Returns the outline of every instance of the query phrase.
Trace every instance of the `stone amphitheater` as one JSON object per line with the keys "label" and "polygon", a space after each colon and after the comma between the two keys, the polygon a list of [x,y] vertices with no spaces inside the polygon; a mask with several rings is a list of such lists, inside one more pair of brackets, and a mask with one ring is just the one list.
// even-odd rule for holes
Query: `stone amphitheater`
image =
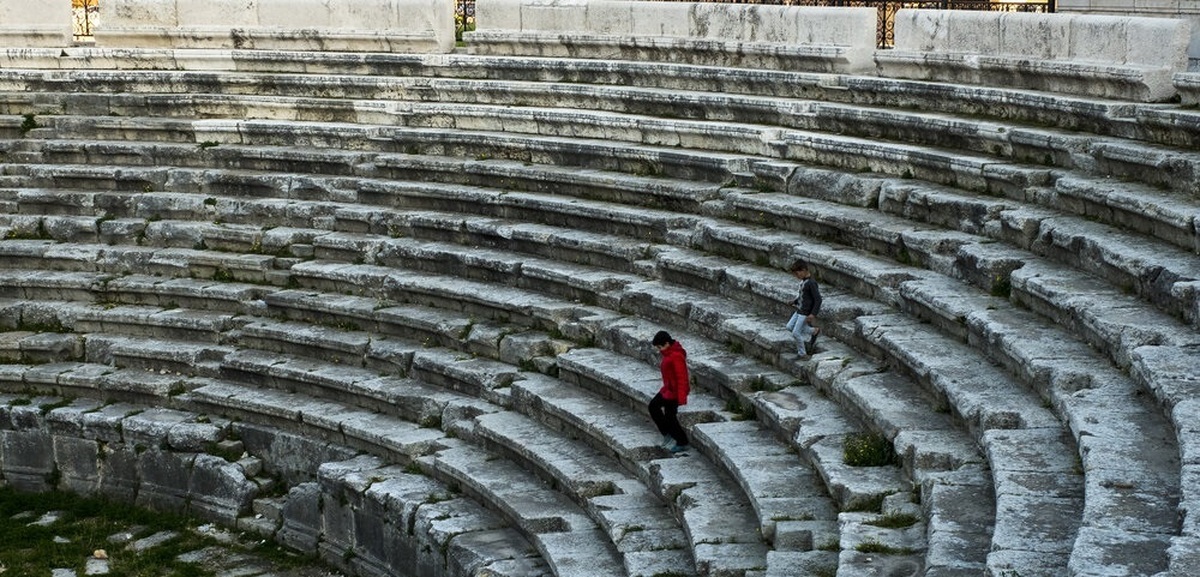
{"label": "stone amphitheater", "polygon": [[[434,0],[104,0],[93,44],[72,41],[69,10],[21,0],[0,3],[0,470],[5,484],[34,492],[56,488],[195,514],[321,557],[348,575],[400,577],[876,577],[1195,576],[1200,574],[1200,164],[1200,74],[1188,67],[1192,30],[1186,18],[904,10],[895,16],[895,48],[876,49],[876,9],[572,0],[478,0],[477,28],[456,45],[452,4]],[[695,450],[671,458],[643,408],[660,384],[651,334],[666,328],[688,349],[694,397],[681,413]],[[797,285],[784,268],[797,257],[809,260],[826,296],[818,353],[801,360],[784,325]],[[884,441],[883,464],[847,464],[847,442]]]}

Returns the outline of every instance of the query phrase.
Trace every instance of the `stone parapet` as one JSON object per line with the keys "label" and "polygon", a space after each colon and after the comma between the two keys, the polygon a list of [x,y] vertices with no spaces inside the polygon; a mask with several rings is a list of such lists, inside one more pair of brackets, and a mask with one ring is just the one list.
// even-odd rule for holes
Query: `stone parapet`
{"label": "stone parapet", "polygon": [[1178,19],[1066,14],[1037,14],[940,10],[900,10],[895,17],[895,49],[876,53],[879,74],[886,76],[988,85],[1151,102],[1169,100],[1177,93],[1171,81],[1174,74],[1188,69],[1187,50],[1190,39],[1190,22]]}
{"label": "stone parapet", "polygon": [[[220,0],[179,3],[161,0],[113,0],[105,2],[104,20],[94,29],[97,46],[136,48],[296,49],[325,51],[445,53],[454,48],[453,4],[443,0],[364,0],[331,2],[319,0]],[[62,21],[69,24],[69,16]]]}
{"label": "stone parapet", "polygon": [[26,0],[0,0],[0,47],[9,48],[56,48],[70,46],[72,41],[72,19],[70,2],[30,2]]}
{"label": "stone parapet", "polygon": [[477,3],[477,31],[465,35],[471,48],[479,54],[500,54],[635,59],[685,62],[694,64],[832,71],[860,71],[868,68],[875,43],[875,11],[868,8],[841,8],[669,2],[648,4],[644,2],[559,0],[552,2],[530,2],[522,0],[488,0]]}

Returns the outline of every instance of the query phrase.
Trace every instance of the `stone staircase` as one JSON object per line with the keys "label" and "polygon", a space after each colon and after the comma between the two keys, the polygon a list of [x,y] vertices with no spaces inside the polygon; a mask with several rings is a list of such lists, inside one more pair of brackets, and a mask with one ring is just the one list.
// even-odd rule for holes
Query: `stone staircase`
{"label": "stone staircase", "polygon": [[[1186,575],[1194,540],[1187,460],[1197,338],[1197,154],[1189,109],[875,77],[722,69],[658,63],[495,57],[241,53],[237,71],[214,74],[165,70],[0,70],[0,151],[0,218],[6,386],[210,412],[351,448],[455,489],[502,521],[556,575],[1094,575]],[[698,393],[682,414],[697,447],[688,458],[667,459],[641,412],[658,387],[648,336],[665,327],[687,347]],[[797,256],[813,262],[827,299],[821,354],[797,363],[782,324],[794,286],[780,269]],[[898,465],[864,468],[843,463],[843,442],[865,431],[880,434],[894,447]],[[276,538],[336,558],[358,549],[354,540],[318,545],[299,510],[285,508]],[[59,360],[95,379],[65,380],[32,364]],[[355,569],[384,573],[405,563],[380,551]],[[876,526],[877,518],[908,514],[916,521],[900,529]],[[293,489],[298,505],[319,477],[315,469]]]}

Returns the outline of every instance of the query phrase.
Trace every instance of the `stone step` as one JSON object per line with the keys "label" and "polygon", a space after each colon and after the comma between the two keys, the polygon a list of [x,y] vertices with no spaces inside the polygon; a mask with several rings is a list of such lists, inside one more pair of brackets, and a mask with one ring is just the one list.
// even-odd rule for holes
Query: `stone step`
{"label": "stone step", "polygon": [[697,467],[693,462],[697,456],[657,460],[650,463],[650,472],[656,486],[660,487],[664,497],[675,503],[694,542],[693,553],[700,573],[711,575],[743,575],[765,567],[768,547],[756,531],[746,529],[758,526],[754,510],[731,481],[711,469]]}
{"label": "stone step", "polygon": [[313,397],[351,403],[364,409],[395,415],[418,425],[436,427],[467,415],[498,410],[475,399],[405,377],[382,375],[376,370],[332,364],[320,357],[308,358],[252,350],[240,349],[227,356],[221,364],[221,374],[233,381],[308,395]]}
{"label": "stone step", "polygon": [[[851,95],[865,95],[854,102],[868,101],[882,107],[914,107],[960,114],[986,113],[997,117],[1091,129],[1132,117],[1138,106],[1128,103],[1019,90],[873,77],[787,71],[722,68],[717,76],[711,67],[669,63],[466,55],[426,57],[395,56],[387,60],[373,54],[369,63],[359,54],[281,52],[235,57],[237,72],[227,71],[221,75],[240,79],[230,86],[258,85],[257,93],[285,95],[308,92],[317,76],[304,74],[278,74],[285,70],[296,70],[295,62],[306,62],[306,69],[344,79],[346,74],[380,83],[380,77],[424,77],[416,87],[435,92],[439,82],[480,78],[556,82],[589,85],[637,86],[678,92],[701,91],[811,98],[835,102],[851,102]],[[38,92],[60,92],[75,78],[97,78],[97,85],[121,84],[129,92],[158,92],[169,86],[181,93],[212,91],[211,75],[177,70],[138,71],[124,70],[116,72],[87,65],[71,64],[75,71],[50,75],[10,69],[5,78],[19,77],[16,92],[32,91],[28,82],[38,81]],[[30,63],[10,68],[62,67],[58,54],[48,61],[23,52],[18,58]],[[266,73],[271,82],[263,83],[250,80],[252,73]],[[90,56],[73,62],[107,61],[111,56]]]}
{"label": "stone step", "polygon": [[221,344],[216,345],[179,340],[137,338],[109,333],[86,334],[86,361],[105,364],[116,367],[179,375],[210,377],[217,377],[221,370],[221,363],[234,351],[234,347]]}
{"label": "stone step", "polygon": [[585,305],[566,302],[528,290],[504,287],[501,291],[493,284],[395,270],[386,267],[313,261],[298,263],[290,269],[291,275],[301,287],[337,293],[347,287],[356,287],[355,294],[452,310],[507,323],[515,323],[532,328],[558,329],[566,333],[568,325],[600,312]]}
{"label": "stone step", "polygon": [[24,330],[14,330],[6,326],[5,332],[0,333],[0,361],[20,363],[39,363],[78,360],[82,358],[84,343],[78,335]]}
{"label": "stone step", "polygon": [[[43,94],[62,113],[191,118],[219,117],[280,119],[296,121],[316,118],[368,124],[395,124],[398,118],[416,122],[420,118],[460,120],[468,114],[438,107],[523,104],[527,106],[545,103],[546,93],[553,94],[555,106],[663,117],[668,116],[764,124],[912,141],[930,145],[952,145],[977,152],[1018,156],[1041,164],[1048,158],[1076,165],[1069,157],[1085,149],[1101,161],[1094,163],[1123,175],[1141,175],[1155,182],[1153,153],[1122,154],[1122,163],[1106,162],[1112,150],[1134,151],[1138,144],[990,120],[964,120],[961,116],[871,107],[865,103],[850,104],[749,95],[682,92],[643,87],[557,84],[500,80],[426,79],[418,84],[413,78],[357,79],[360,93],[348,93],[347,77],[339,77],[339,99],[219,93],[228,89],[218,84],[190,87],[189,93],[91,95],[67,94]],[[380,103],[381,90],[387,90],[387,99],[401,98],[417,102]],[[311,91],[323,85],[310,79],[305,89]],[[1138,172],[1124,172],[1141,163],[1146,167]],[[97,124],[121,122],[110,119],[92,121]],[[22,95],[7,93],[8,102]],[[720,110],[721,118],[714,118],[713,110]],[[126,139],[130,134],[116,129]],[[48,116],[51,124],[61,121]],[[1162,111],[1148,107],[1147,113]]]}
{"label": "stone step", "polygon": [[587,446],[516,413],[504,412],[477,416],[472,434],[487,442],[488,448],[513,457],[534,472],[544,471],[548,481],[576,500],[604,529],[609,539],[621,554],[628,574],[648,576],[673,571],[691,575],[695,573],[691,552],[691,543],[664,503],[649,491],[638,479],[623,471],[618,462]]}
{"label": "stone step", "polygon": [[475,566],[498,575],[521,577],[552,575],[550,567],[534,545],[518,531],[509,527],[503,516],[459,495],[444,484],[370,456],[358,456],[344,461],[322,463],[317,470],[316,482],[301,485],[287,495],[296,505],[284,509],[291,514],[279,534],[294,541],[313,540],[307,548],[321,551],[326,559],[334,559],[347,570],[362,574],[425,570],[451,572],[462,571],[461,565]]}
{"label": "stone step", "polygon": [[776,551],[812,550],[836,539],[834,503],[826,495],[819,476],[813,473],[788,446],[781,444],[773,434],[748,421],[726,421],[698,424],[691,429],[695,445],[710,458],[721,463],[724,470],[731,472],[743,491],[750,497],[760,523],[760,532]]}
{"label": "stone step", "polygon": [[[1107,231],[1080,229],[1078,225],[1059,220],[1042,218],[1038,220],[1022,223],[1023,228],[1032,224],[1042,229],[1045,236],[1052,236],[1069,232],[1071,242],[1094,242],[1085,238],[1093,239],[1097,243],[1106,242],[1099,239],[1112,237]],[[1126,264],[1138,263],[1141,257],[1137,257],[1138,251],[1144,250],[1131,242],[1121,248],[1129,254],[1125,255],[1100,256],[1106,266],[1117,266],[1126,269],[1124,273],[1131,277],[1143,278],[1145,274],[1143,270]],[[1187,316],[1192,307],[1189,302],[1181,302],[1179,298],[1169,295],[1180,292],[1169,288],[1165,289],[1148,287],[1143,290],[1149,299],[1158,300],[1170,311]],[[261,278],[264,273],[262,264],[254,264],[247,268],[246,264],[230,264],[227,272],[252,278]],[[1057,250],[1039,241],[1030,241],[1032,237],[1024,236],[1016,240],[1019,244],[1029,247],[1033,250],[1047,254],[1054,258],[1064,258]],[[1185,279],[1190,279],[1195,271],[1190,270],[1195,267],[1193,259],[1179,254],[1173,267]],[[921,243],[912,230],[899,229],[908,235],[904,237],[907,242],[903,248],[899,249],[909,255],[920,255],[921,253],[905,249],[918,247]],[[205,270],[210,270],[215,274],[219,270],[202,262],[193,265],[202,275]],[[883,238],[885,247],[889,238],[893,241],[893,248],[896,237],[894,232],[889,236]],[[968,242],[971,237],[962,237],[956,242]],[[1077,259],[1073,257],[1067,260],[1076,265]],[[1130,282],[1141,284],[1141,280],[1131,280]],[[936,260],[931,260],[929,264],[936,264]],[[839,218],[830,222],[840,222]],[[1113,244],[1109,243],[1107,246],[1111,249]],[[1080,238],[1081,233],[1088,236]],[[931,256],[922,258],[936,258]],[[930,238],[924,242],[930,242]]]}
{"label": "stone step", "polygon": [[1187,347],[1195,343],[1197,336],[1194,330],[1135,296],[1127,294],[1114,294],[1111,285],[1106,281],[1084,273],[1064,269],[1044,260],[1031,259],[1012,273],[1012,300],[1063,327],[1071,333],[1099,350],[1118,366],[1126,367],[1139,349],[1146,346]]}
{"label": "stone step", "polygon": [[196,387],[181,396],[180,400],[233,418],[240,417],[257,422],[314,435],[318,438],[382,455],[405,463],[443,447],[447,440],[446,434],[438,429],[421,427],[393,416],[369,412],[341,403],[274,389],[253,389],[227,381],[209,379],[195,381]]}
{"label": "stone step", "polygon": [[[719,492],[711,497],[755,513],[739,486],[718,473],[708,459],[698,455],[664,459],[666,452],[658,443],[660,436],[647,421],[643,405],[635,412],[597,393],[543,379],[526,379],[514,383],[514,394],[523,412],[561,431],[579,435],[598,450],[612,456],[634,471],[668,503],[672,503],[677,516],[682,520],[701,571],[718,569],[726,564],[742,563],[737,557],[754,548],[745,538],[749,535],[761,536],[760,525],[755,518],[731,517],[722,525],[714,523],[707,512],[692,512],[689,504],[679,505],[678,489],[658,472],[659,462],[684,461],[693,471],[704,471],[703,478],[697,480],[696,491]],[[680,422],[691,423],[686,414],[695,404],[709,402],[702,395],[696,395],[680,410]],[[730,548],[714,547],[705,543],[741,543]],[[795,528],[797,533],[787,533],[788,538],[803,539],[802,528]],[[811,496],[816,502],[821,499],[819,490]],[[724,553],[734,557],[723,561],[718,558]],[[568,383],[573,379],[562,375]],[[590,350],[581,349],[568,354]]]}
{"label": "stone step", "polygon": [[467,494],[495,506],[521,530],[537,547],[557,575],[626,575],[623,562],[604,531],[577,506],[515,464],[496,458],[488,452],[460,444],[456,447],[446,448],[418,460],[423,471],[447,482],[454,483]]}

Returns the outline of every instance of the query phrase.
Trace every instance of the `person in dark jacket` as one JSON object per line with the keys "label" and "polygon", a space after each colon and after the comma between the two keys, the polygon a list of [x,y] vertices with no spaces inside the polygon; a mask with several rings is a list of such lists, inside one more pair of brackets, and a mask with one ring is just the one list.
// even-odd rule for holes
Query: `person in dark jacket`
{"label": "person in dark jacket", "polygon": [[677,418],[678,408],[687,403],[687,398],[690,391],[690,379],[686,361],[686,350],[665,331],[659,331],[653,338],[652,343],[659,351],[662,357],[660,366],[663,384],[660,390],[650,402],[648,408],[652,419],[663,437],[662,446],[674,453],[680,453],[688,449],[689,443],[686,433]]}
{"label": "person in dark jacket", "polygon": [[807,358],[810,349],[814,349],[820,329],[814,325],[821,308],[822,300],[817,282],[811,276],[808,263],[803,260],[796,260],[790,267],[791,274],[800,281],[798,297],[791,302],[795,310],[786,325],[787,330],[791,331],[797,342],[797,354],[802,360]]}

